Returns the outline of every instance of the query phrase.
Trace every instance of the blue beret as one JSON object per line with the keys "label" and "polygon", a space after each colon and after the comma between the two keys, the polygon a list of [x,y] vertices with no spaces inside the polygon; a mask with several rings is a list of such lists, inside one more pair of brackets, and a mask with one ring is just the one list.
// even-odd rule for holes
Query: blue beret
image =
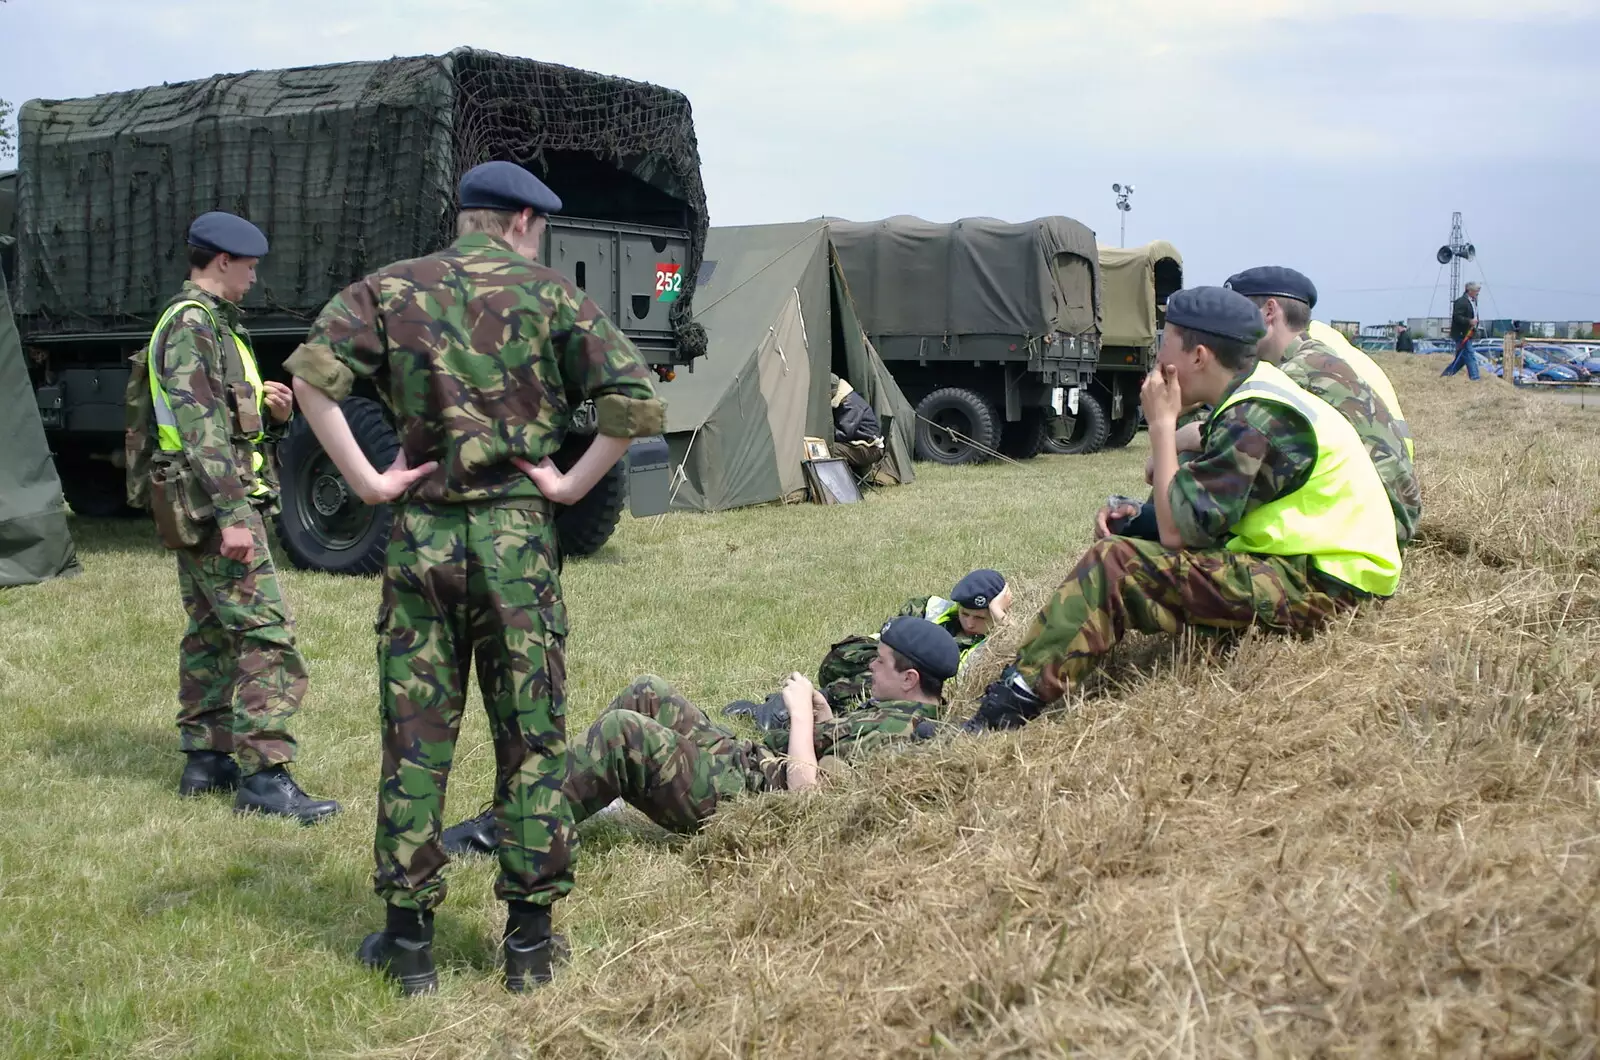
{"label": "blue beret", "polygon": [[883,627],[880,641],[906,658],[920,673],[941,681],[954,677],[959,669],[960,653],[954,638],[943,628],[921,617],[901,617],[892,620]]}
{"label": "blue beret", "polygon": [[1005,579],[999,572],[991,569],[980,569],[967,574],[955,586],[952,592],[952,600],[960,606],[970,609],[984,609],[1006,588]]}
{"label": "blue beret", "polygon": [[237,257],[258,258],[268,253],[269,245],[266,235],[251,222],[228,212],[212,211],[201,215],[193,221],[188,231],[187,242],[193,246]]}
{"label": "blue beret", "polygon": [[520,166],[508,161],[491,161],[474,166],[461,179],[459,189],[460,208],[464,210],[479,209],[514,212],[529,208],[546,215],[558,212],[562,206],[560,198],[535,176]]}
{"label": "blue beret", "polygon": [[1175,292],[1168,300],[1166,318],[1168,323],[1248,344],[1256,344],[1265,334],[1264,319],[1259,308],[1247,298],[1234,291],[1216,287],[1196,287]]}
{"label": "blue beret", "polygon": [[1293,269],[1276,266],[1262,266],[1236,273],[1225,282],[1224,286],[1242,295],[1250,297],[1285,297],[1304,302],[1313,308],[1317,300],[1317,291],[1311,280],[1303,274]]}

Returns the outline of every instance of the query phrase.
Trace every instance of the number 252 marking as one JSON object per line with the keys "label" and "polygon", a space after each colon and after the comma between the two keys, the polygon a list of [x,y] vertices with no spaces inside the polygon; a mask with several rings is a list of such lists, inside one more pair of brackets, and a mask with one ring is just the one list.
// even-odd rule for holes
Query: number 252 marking
{"label": "number 252 marking", "polygon": [[682,276],[681,272],[675,272],[669,273],[663,270],[657,270],[655,289],[657,293],[674,292],[681,292]]}

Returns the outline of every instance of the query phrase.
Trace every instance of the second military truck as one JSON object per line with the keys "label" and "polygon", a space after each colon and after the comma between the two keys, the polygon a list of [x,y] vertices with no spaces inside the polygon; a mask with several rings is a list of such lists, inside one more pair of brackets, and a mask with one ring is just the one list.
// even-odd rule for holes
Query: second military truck
{"label": "second military truck", "polygon": [[1055,436],[1063,452],[1089,452],[1104,442],[1106,414],[1094,387],[1099,361],[1099,261],[1093,231],[1067,217],[1047,217],[1020,224],[975,217],[944,225],[903,216],[867,223],[833,222],[830,230],[865,331],[917,413],[917,458],[950,464],[980,461],[996,450],[1015,459],[1034,456]]}
{"label": "second military truck", "polygon": [[[378,266],[435,251],[454,239],[455,184],[468,167],[493,158],[514,161],[540,177],[564,200],[563,214],[551,220],[542,259],[588,293],[664,376],[704,353],[705,336],[690,312],[708,218],[689,100],[670,89],[515,57],[461,48],[446,55],[234,74],[83,99],[30,101],[20,109],[15,232],[15,304],[35,390],[68,501],[82,515],[111,515],[124,511],[122,440],[128,355],[145,344],[159,311],[187,276],[185,233],[192,217],[215,208],[244,215],[266,231],[272,245],[243,309],[264,377],[283,379],[281,366],[328,297]],[[387,538],[389,511],[363,505],[346,486],[300,417],[280,450],[283,496],[279,535],[291,561],[304,568],[353,573],[377,570]],[[557,514],[558,536],[566,555],[593,552],[612,534],[624,503],[625,470],[621,462],[585,501]],[[376,393],[366,386],[345,402],[347,419],[376,466],[391,463],[399,442]],[[593,426],[579,419],[555,460],[566,467],[581,454]]]}

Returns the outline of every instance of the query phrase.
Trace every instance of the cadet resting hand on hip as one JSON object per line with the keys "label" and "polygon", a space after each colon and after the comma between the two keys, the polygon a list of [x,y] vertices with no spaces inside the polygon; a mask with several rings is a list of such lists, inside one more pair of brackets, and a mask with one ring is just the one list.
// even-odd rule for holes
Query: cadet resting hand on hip
{"label": "cadet resting hand on hip", "polygon": [[631,439],[600,434],[591,441],[588,448],[575,464],[563,474],[548,456],[536,465],[522,457],[513,457],[512,461],[535,485],[543,496],[553,504],[570,505],[582,500],[613,465],[627,453]]}
{"label": "cadet resting hand on hip", "polygon": [[388,471],[378,473],[354,437],[338,403],[303,378],[295,377],[293,393],[297,395],[314,434],[347,483],[364,503],[371,505],[389,503],[406,493],[416,481],[433,472],[439,466],[437,461],[430,461],[414,469],[408,467],[403,447]]}
{"label": "cadet resting hand on hip", "polygon": [[279,423],[287,422],[292,416],[294,403],[293,392],[289,386],[275,381],[268,380],[263,383],[264,388],[263,399],[266,406],[273,419]]}

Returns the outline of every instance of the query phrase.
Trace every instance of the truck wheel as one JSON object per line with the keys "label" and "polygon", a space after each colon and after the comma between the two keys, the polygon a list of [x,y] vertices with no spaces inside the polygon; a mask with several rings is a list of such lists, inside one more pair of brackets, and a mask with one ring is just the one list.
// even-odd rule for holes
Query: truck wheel
{"label": "truck wheel", "polygon": [[1039,454],[1048,435],[1047,422],[1041,410],[1024,410],[1021,420],[1014,423],[1007,423],[1002,427],[999,449],[1005,455],[1016,460],[1028,460]]}
{"label": "truck wheel", "polygon": [[[553,520],[562,557],[579,557],[591,555],[604,546],[614,533],[627,502],[627,459],[625,455],[603,476],[583,499],[572,505],[558,507]],[[586,450],[592,439],[585,435],[570,435],[552,459],[563,472],[574,465]]]}
{"label": "truck wheel", "polygon": [[1137,435],[1141,422],[1140,412],[1136,409],[1111,425],[1104,447],[1110,449],[1126,447]]}
{"label": "truck wheel", "polygon": [[[382,570],[392,518],[390,506],[368,507],[353,493],[319,443],[304,416],[296,418],[279,452],[282,481],[282,512],[278,520],[278,533],[291,563],[302,569],[353,575],[371,574]],[[377,401],[351,396],[340,404],[356,440],[376,469],[386,469],[399,453],[399,439]]]}
{"label": "truck wheel", "polygon": [[1068,437],[1064,440],[1048,437],[1045,444],[1050,452],[1066,455],[1085,455],[1099,450],[1104,446],[1109,430],[1108,418],[1103,405],[1097,397],[1086,389],[1080,389],[1078,397],[1078,412],[1076,416],[1064,416],[1071,424]]}
{"label": "truck wheel", "polygon": [[[981,394],[966,388],[944,388],[932,392],[918,404],[915,450],[918,459],[949,465],[972,463],[989,459],[986,450],[993,450],[1001,439],[995,410]],[[973,447],[976,442],[983,450]]]}
{"label": "truck wheel", "polygon": [[87,518],[128,518],[140,515],[140,511],[127,505],[126,472],[107,461],[93,459],[80,454],[57,454],[56,467],[64,498],[76,516]]}

